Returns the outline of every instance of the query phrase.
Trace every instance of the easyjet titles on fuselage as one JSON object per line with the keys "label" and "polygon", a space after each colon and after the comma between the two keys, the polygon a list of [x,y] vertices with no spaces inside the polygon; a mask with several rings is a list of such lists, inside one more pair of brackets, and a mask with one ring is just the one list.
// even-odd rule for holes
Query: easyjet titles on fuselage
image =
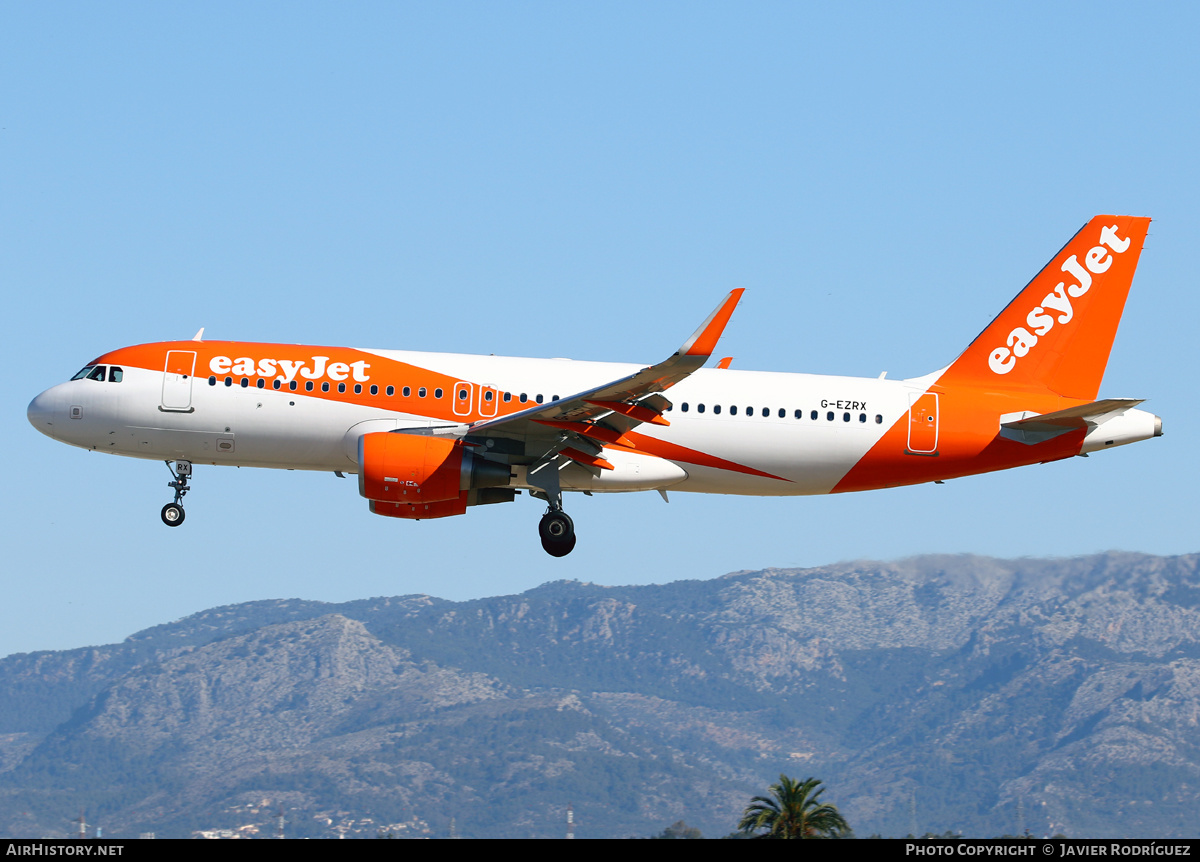
{"label": "easyjet titles on fuselage", "polygon": [[225,356],[214,356],[208,365],[214,375],[227,375],[256,376],[270,379],[276,377],[286,383],[293,381],[298,374],[308,380],[316,380],[326,376],[336,382],[344,381],[350,377],[357,382],[367,382],[370,378],[366,372],[371,366],[364,359],[350,363],[329,361],[329,356],[312,356],[313,368],[309,368],[304,360],[255,359],[247,357],[232,358]]}

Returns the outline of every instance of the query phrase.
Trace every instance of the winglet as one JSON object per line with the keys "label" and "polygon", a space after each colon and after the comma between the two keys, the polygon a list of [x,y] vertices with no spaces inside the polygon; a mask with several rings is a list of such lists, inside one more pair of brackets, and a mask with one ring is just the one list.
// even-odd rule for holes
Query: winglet
{"label": "winglet", "polygon": [[677,352],[677,355],[706,357],[711,355],[744,291],[744,287],[732,290],[719,307],[711,314],[682,346]]}
{"label": "winglet", "polygon": [[203,335],[204,331],[204,327],[201,327],[191,340],[197,342],[201,342]]}

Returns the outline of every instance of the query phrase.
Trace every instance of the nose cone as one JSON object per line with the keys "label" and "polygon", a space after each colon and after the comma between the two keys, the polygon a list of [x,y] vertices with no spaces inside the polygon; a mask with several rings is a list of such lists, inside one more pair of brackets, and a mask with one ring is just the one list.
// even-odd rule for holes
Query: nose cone
{"label": "nose cone", "polygon": [[33,427],[50,437],[56,437],[55,425],[62,418],[59,414],[59,399],[53,387],[40,394],[31,401],[27,409],[27,418]]}

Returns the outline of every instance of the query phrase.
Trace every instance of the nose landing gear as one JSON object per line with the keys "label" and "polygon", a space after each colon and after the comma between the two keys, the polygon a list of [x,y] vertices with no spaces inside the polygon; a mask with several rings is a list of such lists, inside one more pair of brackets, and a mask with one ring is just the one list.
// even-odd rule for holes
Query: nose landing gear
{"label": "nose landing gear", "polygon": [[176,461],[173,469],[170,461],[165,462],[173,477],[173,481],[169,482],[168,487],[175,489],[175,498],[173,502],[167,504],[162,508],[160,516],[164,524],[171,527],[176,527],[182,524],[185,518],[185,513],[182,503],[182,499],[191,488],[187,481],[192,472],[192,463],[187,461]]}
{"label": "nose landing gear", "polygon": [[576,543],[576,539],[572,520],[563,510],[551,508],[542,518],[539,524],[539,534],[543,548],[549,554],[556,557],[564,557],[572,551]]}

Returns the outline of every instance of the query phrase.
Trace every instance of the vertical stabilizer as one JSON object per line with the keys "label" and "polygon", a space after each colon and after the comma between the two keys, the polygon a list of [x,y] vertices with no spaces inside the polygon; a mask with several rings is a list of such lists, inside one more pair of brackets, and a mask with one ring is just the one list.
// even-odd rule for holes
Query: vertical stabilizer
{"label": "vertical stabilizer", "polygon": [[1063,397],[1091,401],[1097,394],[1149,226],[1150,218],[1103,215],[1089,221],[951,365],[938,381],[943,385],[965,385],[998,389],[1032,389],[1052,392]]}

